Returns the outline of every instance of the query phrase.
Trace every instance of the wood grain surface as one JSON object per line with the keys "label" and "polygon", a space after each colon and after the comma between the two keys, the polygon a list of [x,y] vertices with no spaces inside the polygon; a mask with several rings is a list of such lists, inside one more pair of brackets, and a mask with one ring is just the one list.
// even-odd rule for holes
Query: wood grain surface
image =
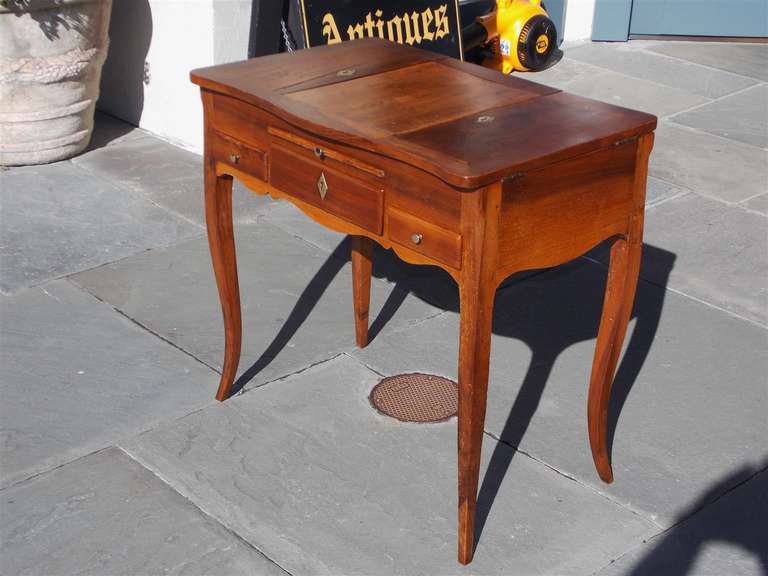
{"label": "wood grain surface", "polygon": [[192,71],[192,81],[205,89],[228,95],[272,113],[292,124],[334,141],[401,160],[432,173],[453,186],[474,189],[520,171],[589,152],[616,141],[650,132],[656,127],[655,116],[562,93],[557,90],[514,77],[505,77],[479,67],[414,48],[371,38],[331,46],[326,46]]}

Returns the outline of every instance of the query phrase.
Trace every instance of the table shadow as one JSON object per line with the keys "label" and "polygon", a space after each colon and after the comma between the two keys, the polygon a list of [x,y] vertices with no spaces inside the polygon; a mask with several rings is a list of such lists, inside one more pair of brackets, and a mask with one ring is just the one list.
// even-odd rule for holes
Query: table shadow
{"label": "table shadow", "polygon": [[[548,379],[559,355],[574,344],[596,339],[608,267],[588,258],[605,259],[607,252],[604,244],[591,251],[587,258],[579,258],[555,268],[524,272],[511,277],[502,284],[496,296],[493,320],[493,334],[523,341],[532,351],[528,369],[505,423],[481,484],[478,495],[475,538],[479,539],[504,477],[537,409]],[[645,244],[642,260],[654,263],[654,285],[643,281],[638,288],[626,345],[615,377],[609,410],[608,443],[610,453],[623,406],[646,359],[657,331],[666,293],[665,287],[676,256],[663,249]],[[411,265],[401,261],[391,252],[377,247],[374,253],[373,276],[386,279],[395,285],[369,328],[369,342],[376,337],[410,294],[444,310],[459,313],[458,287],[450,276],[436,267]],[[232,394],[236,393],[270,363],[288,343],[309,315],[322,295],[339,272],[349,261],[350,242],[347,237],[337,247],[318,270],[302,292],[282,327],[259,359],[242,374],[233,385]],[[584,386],[588,387],[589,373],[584,373]]]}
{"label": "table shadow", "polygon": [[[516,339],[525,343],[532,353],[527,371],[504,425],[478,492],[475,538],[478,541],[506,473],[539,405],[546,385],[559,354],[577,343],[596,339],[603,302],[607,270],[608,250],[607,242],[593,249],[586,258],[579,258],[554,268],[521,272],[507,279],[497,292],[494,307],[493,334]],[[641,281],[638,288],[624,350],[614,381],[609,408],[607,440],[610,455],[622,409],[646,359],[657,332],[666,294],[665,288],[676,258],[675,254],[646,243],[643,248],[643,265],[653,265],[655,285]],[[435,306],[459,313],[458,287],[446,272],[433,267],[408,265],[382,251],[376,260],[373,273],[396,283],[390,298],[400,301],[410,293]],[[590,380],[588,371],[583,377],[585,390]],[[584,412],[586,444],[586,404]]]}
{"label": "table shadow", "polygon": [[697,556],[711,543],[727,544],[748,553],[758,562],[761,576],[768,576],[768,492],[768,459],[754,465],[745,465],[721,477],[676,517],[675,527],[648,542],[646,551],[626,569],[626,576],[684,576],[695,571]]}

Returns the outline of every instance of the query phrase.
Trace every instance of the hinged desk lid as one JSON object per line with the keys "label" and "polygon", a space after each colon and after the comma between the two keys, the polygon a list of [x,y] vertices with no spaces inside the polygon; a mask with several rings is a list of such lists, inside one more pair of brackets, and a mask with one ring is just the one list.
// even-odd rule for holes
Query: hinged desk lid
{"label": "hinged desk lid", "polygon": [[376,39],[366,39],[195,70],[191,80],[205,89],[233,96],[274,113],[288,122],[327,138],[402,160],[430,172],[452,185],[473,189],[510,175],[598,149],[655,129],[655,116],[567,94],[555,89],[425,51]]}

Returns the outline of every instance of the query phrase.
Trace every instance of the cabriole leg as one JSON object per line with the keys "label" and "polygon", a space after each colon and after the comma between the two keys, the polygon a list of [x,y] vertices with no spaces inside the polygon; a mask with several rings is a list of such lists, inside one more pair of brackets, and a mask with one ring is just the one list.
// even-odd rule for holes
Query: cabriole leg
{"label": "cabriole leg", "polygon": [[205,209],[210,251],[222,309],[225,332],[225,354],[220,382],[216,396],[216,400],[223,401],[228,397],[230,389],[234,381],[240,357],[242,324],[232,216],[232,178],[228,176],[217,176],[212,161],[206,164],[205,185]]}

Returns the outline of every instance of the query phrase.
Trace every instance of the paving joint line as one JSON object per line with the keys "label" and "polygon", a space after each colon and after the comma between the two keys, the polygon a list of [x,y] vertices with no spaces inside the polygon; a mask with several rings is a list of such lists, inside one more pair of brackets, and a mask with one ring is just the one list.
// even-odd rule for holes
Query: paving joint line
{"label": "paving joint line", "polygon": [[[651,279],[640,276],[639,279],[650,284],[658,287],[706,306],[724,313],[732,317],[749,323],[763,329],[768,330],[768,325],[765,325],[756,320],[743,316],[735,312],[681,291],[668,285],[664,285]],[[607,268],[606,264],[590,256],[584,255],[580,257]]]}
{"label": "paving joint line", "polygon": [[30,475],[19,479],[6,486],[0,488],[0,492],[28,481],[68,465],[73,464],[85,458],[99,453],[112,448],[119,448],[119,442],[136,438],[148,432],[156,430],[161,426],[167,425],[171,425],[182,419],[217,405],[219,402],[211,402],[208,404],[194,409],[188,412],[169,419],[156,422],[143,429],[125,436],[114,439],[114,443],[101,447],[95,448],[90,451],[60,463],[33,473]]}
{"label": "paving joint line", "polygon": [[342,351],[329,357],[307,364],[296,370],[291,372],[266,381],[258,385],[248,386],[248,383],[244,384],[242,388],[228,398],[231,398],[241,396],[245,394],[262,388],[266,386],[300,374],[317,366],[333,360],[346,353]]}
{"label": "paving joint line", "polygon": [[385,377],[385,375],[369,365],[365,362],[357,357],[353,356],[347,352],[342,352],[344,355],[353,361],[361,365],[375,374],[383,378]]}
{"label": "paving joint line", "polygon": [[[686,113],[714,103],[719,102],[727,98],[738,95],[752,89],[760,86],[764,83],[757,83],[714,98],[705,97],[710,101],[703,103],[694,105],[688,108],[679,110],[679,111],[665,115],[661,119],[671,119],[673,116]],[[711,132],[702,131],[708,134]],[[693,129],[700,130],[695,128]]]}
{"label": "paving joint line", "polygon": [[30,475],[16,480],[7,485],[0,488],[0,493],[17,486],[64,467],[77,462],[87,457],[104,451],[114,447],[111,443],[110,445],[95,449],[90,452],[83,454],[72,459],[55,465],[33,473]]}
{"label": "paving joint line", "polygon": [[729,201],[719,197],[713,196],[700,192],[685,185],[667,179],[654,174],[652,168],[649,172],[649,176],[664,183],[681,189],[681,192],[651,203],[646,203],[645,207],[646,211],[655,208],[668,202],[682,197],[686,195],[691,194],[707,199],[712,200],[731,208],[745,208],[740,204],[765,193],[760,193],[737,202]]}
{"label": "paving joint line", "polygon": [[625,503],[615,499],[599,490],[595,487],[582,481],[575,476],[568,473],[534,456],[530,453],[504,440],[495,434],[489,431],[484,429],[484,433],[498,442],[507,446],[516,452],[521,454],[551,470],[557,474],[587,489],[606,500],[619,507],[642,519],[658,529],[664,528],[648,516],[643,511],[636,509]]}
{"label": "paving joint line", "polygon": [[768,191],[763,191],[757,193],[738,202],[737,205],[741,205],[744,203],[754,199],[768,194]]}
{"label": "paving joint line", "polygon": [[77,283],[71,280],[71,277],[84,273],[97,270],[103,267],[119,263],[129,258],[135,257],[157,249],[171,248],[193,240],[199,239],[206,235],[203,233],[184,239],[178,242],[154,246],[141,249],[136,252],[119,257],[115,259],[78,270],[65,272],[57,276],[46,278],[28,285],[25,285],[9,292],[0,291],[5,296],[12,296],[25,290],[42,286],[50,282],[61,280],[68,280],[79,287]]}
{"label": "paving joint line", "polygon": [[689,514],[680,518],[673,524],[648,538],[645,538],[636,546],[627,550],[591,574],[591,576],[595,576],[603,570],[621,559],[646,545],[653,545],[653,541],[660,537],[668,534],[673,530],[692,519],[699,514],[732,492],[733,492],[760,474],[768,471],[768,466],[765,466],[723,492],[711,501],[703,505]]}
{"label": "paving joint line", "polygon": [[193,500],[186,494],[182,491],[176,488],[172,482],[156,469],[150,466],[123,446],[117,445],[116,448],[151,474],[165,485],[178,494],[204,517],[214,522],[237,540],[249,548],[256,551],[260,555],[290,576],[294,575],[275,560],[268,555],[256,545],[245,538],[215,515],[208,511],[204,507]]}
{"label": "paving joint line", "polygon": [[659,119],[664,122],[673,125],[672,127],[700,135],[705,135],[723,141],[723,144],[737,145],[742,145],[756,150],[765,152],[766,148],[761,147],[751,144],[733,139],[714,133],[705,131],[680,123],[673,121],[670,116],[666,116]]}
{"label": "paving joint line", "polygon": [[[269,219],[270,212],[260,215],[260,217],[265,219],[266,223],[280,230],[289,234],[293,237],[298,239],[307,244],[331,256],[333,256],[335,249],[329,251],[328,248],[315,243],[299,234],[294,230],[277,221]],[[275,200],[276,203],[282,203],[281,201]],[[289,204],[291,202],[285,201]],[[345,260],[349,262],[349,259]]]}
{"label": "paving joint line", "polygon": [[710,501],[688,514],[684,516],[677,518],[674,524],[671,525],[655,536],[652,539],[660,535],[668,532],[692,518],[750,481],[757,476],[767,471],[768,471],[768,465],[766,465],[724,491]]}
{"label": "paving joint line", "polygon": [[747,212],[764,218],[768,218],[768,214],[747,206],[739,206],[739,208],[740,208]]}
{"label": "paving joint line", "polygon": [[[677,91],[694,96],[705,98],[707,102],[696,105],[697,106],[709,104],[715,100],[706,96],[694,93],[677,86],[672,86],[668,84],[664,84],[658,81],[648,78],[642,78],[598,65],[586,61],[582,61],[577,58],[571,58],[580,64],[587,64],[598,68],[606,72],[612,73],[636,81],[647,82],[660,88]],[[689,109],[684,109],[679,111],[673,112],[663,116],[658,116],[659,119],[665,119],[672,115],[686,111]],[[599,98],[593,97],[590,99],[599,100]]]}
{"label": "paving joint line", "polygon": [[669,201],[677,199],[690,194],[694,194],[696,193],[686,188],[675,184],[675,186],[680,187],[682,190],[678,193],[651,203],[646,205],[645,209],[648,211],[649,210],[665,204]]}
{"label": "paving joint line", "polygon": [[[682,185],[664,180],[668,183],[684,189],[685,193],[681,193],[657,203],[646,206],[647,210],[664,203],[668,200],[672,200],[683,196],[686,194],[691,194],[709,200],[714,201],[727,207],[745,211],[756,214],[766,218],[766,214],[747,207],[744,203],[748,201],[766,194],[767,193],[758,193],[745,199],[737,201],[729,201],[722,198],[694,190]],[[655,176],[654,178],[660,179]]]}
{"label": "paving joint line", "polygon": [[[643,46],[638,46],[637,50],[657,56],[661,56],[665,58],[704,68],[721,73],[729,74],[755,81],[756,84],[761,84],[766,82],[761,79],[730,71],[687,59],[669,54],[657,52],[648,49]],[[731,44],[726,42],[714,42],[710,44]],[[631,44],[632,40],[629,41]]]}
{"label": "paving joint line", "polygon": [[[68,160],[73,166],[86,173],[94,178],[113,185],[121,189],[136,195],[152,204],[156,207],[193,225],[199,229],[205,229],[205,226],[170,208],[158,204],[155,200],[145,193],[124,184],[120,179],[114,178],[109,178],[104,175],[100,174],[85,166],[75,161],[78,157]],[[177,145],[173,145],[179,148],[184,149]]]}
{"label": "paving joint line", "polygon": [[64,279],[77,289],[81,291],[113,309],[116,313],[128,320],[135,325],[191,358],[210,369],[215,373],[221,375],[220,371],[195,355],[150,328],[117,307],[73,281],[66,276]]}

